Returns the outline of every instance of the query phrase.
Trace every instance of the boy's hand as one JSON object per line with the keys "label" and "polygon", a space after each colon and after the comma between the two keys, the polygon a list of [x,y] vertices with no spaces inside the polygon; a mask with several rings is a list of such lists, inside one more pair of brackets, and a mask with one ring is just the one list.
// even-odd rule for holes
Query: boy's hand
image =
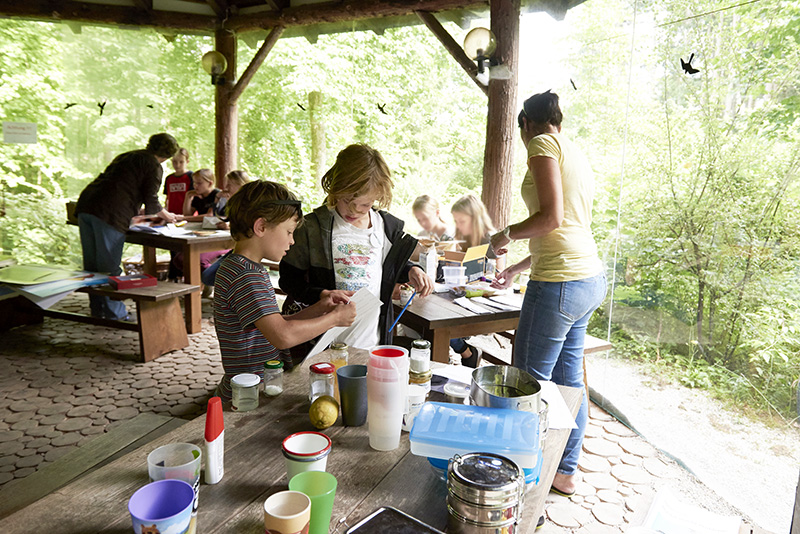
{"label": "boy's hand", "polygon": [[329,313],[335,314],[336,318],[336,326],[350,326],[354,321],[356,317],[356,305],[352,302],[347,304],[340,304],[335,306],[334,310]]}
{"label": "boy's hand", "polygon": [[418,296],[421,297],[425,297],[429,295],[433,292],[434,286],[432,281],[430,278],[421,268],[414,266],[409,270],[409,284],[415,288]]}
{"label": "boy's hand", "polygon": [[353,291],[339,290],[323,290],[320,294],[320,301],[327,300],[332,304],[347,304],[350,302],[350,298],[354,293]]}

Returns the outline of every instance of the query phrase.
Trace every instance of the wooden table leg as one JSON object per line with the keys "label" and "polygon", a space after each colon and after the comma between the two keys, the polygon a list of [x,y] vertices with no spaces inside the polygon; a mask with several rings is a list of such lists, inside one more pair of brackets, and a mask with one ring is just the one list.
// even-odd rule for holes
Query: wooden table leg
{"label": "wooden table leg", "polygon": [[439,329],[429,330],[424,337],[431,342],[431,346],[432,360],[438,362],[449,363],[449,342],[451,338],[450,333],[450,329],[446,328],[437,328]]}
{"label": "wooden table leg", "polygon": [[[188,333],[199,333],[201,329],[202,310],[201,305],[201,292],[192,292],[184,297],[185,307],[185,314],[186,328]],[[201,285],[200,253],[188,245],[183,247],[184,260],[183,264],[184,280],[186,284]]]}
{"label": "wooden table leg", "polygon": [[157,267],[156,248],[147,246],[143,246],[143,259],[144,265],[143,267],[144,273],[152,276],[157,277]]}

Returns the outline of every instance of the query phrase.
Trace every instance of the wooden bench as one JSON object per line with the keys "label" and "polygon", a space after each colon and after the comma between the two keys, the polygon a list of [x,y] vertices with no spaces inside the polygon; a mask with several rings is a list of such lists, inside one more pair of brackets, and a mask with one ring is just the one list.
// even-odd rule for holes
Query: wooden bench
{"label": "wooden bench", "polygon": [[132,299],[136,304],[136,323],[94,317],[76,313],[39,308],[25,299],[14,299],[16,304],[14,313],[19,320],[23,315],[25,319],[6,326],[8,327],[41,322],[43,317],[48,317],[137,332],[139,336],[141,357],[144,362],[150,361],[168,352],[184,348],[189,345],[186,326],[178,299],[186,295],[200,290],[200,286],[167,282],[158,282],[157,286],[120,290],[115,290],[109,286],[99,286],[80,288],[79,292],[108,297],[117,300]]}
{"label": "wooden bench", "polygon": [[[0,491],[0,518],[6,517],[66,485],[72,481],[132,451],[186,423],[184,420],[156,414],[143,413],[108,432],[69,452],[54,462],[43,467],[27,477],[7,483]],[[147,466],[142,458],[145,472]]]}

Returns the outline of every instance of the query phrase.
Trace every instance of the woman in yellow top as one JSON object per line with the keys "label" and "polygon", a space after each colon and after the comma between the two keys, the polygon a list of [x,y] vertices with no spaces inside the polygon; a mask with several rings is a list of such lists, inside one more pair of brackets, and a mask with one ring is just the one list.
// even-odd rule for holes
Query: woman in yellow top
{"label": "woman in yellow top", "polygon": [[[607,287],[603,265],[599,259],[591,228],[591,217],[594,189],[593,173],[583,153],[561,133],[562,116],[557,95],[548,91],[526,99],[518,119],[522,139],[527,149],[528,169],[520,191],[531,216],[492,236],[491,245],[501,255],[512,240],[529,239],[530,256],[499,273],[495,287],[509,287],[514,276],[530,268],[531,273],[522,307],[515,345],[514,365],[530,373],[539,380],[551,380],[560,385],[584,388],[582,365],[584,338],[588,322],[593,312],[603,302]],[[570,495],[575,491],[575,475],[588,416],[588,401],[585,393],[576,419],[577,427],[571,433],[551,489],[556,493]]]}

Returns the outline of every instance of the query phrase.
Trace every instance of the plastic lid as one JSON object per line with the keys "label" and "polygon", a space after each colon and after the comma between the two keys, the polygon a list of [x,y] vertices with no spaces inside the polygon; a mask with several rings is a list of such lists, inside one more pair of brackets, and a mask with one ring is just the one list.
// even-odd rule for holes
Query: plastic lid
{"label": "plastic lid", "polygon": [[216,396],[209,399],[208,404],[205,425],[205,440],[210,442],[217,438],[224,430],[224,423],[222,409],[221,398]]}
{"label": "plastic lid", "polygon": [[310,372],[317,374],[331,374],[335,372],[335,366],[329,363],[318,363],[310,366]]}
{"label": "plastic lid", "polygon": [[416,418],[410,435],[411,451],[414,455],[443,459],[450,459],[456,454],[463,455],[475,452],[483,452],[499,454],[511,459],[524,468],[536,468],[539,446],[539,415],[522,411],[447,403],[427,402],[422,407]]}
{"label": "plastic lid", "polygon": [[252,387],[258,385],[262,379],[258,375],[249,373],[243,373],[235,376],[231,379],[231,382],[236,385],[242,387]]}
{"label": "plastic lid", "polygon": [[271,360],[266,362],[265,367],[265,368],[270,369],[279,369],[283,368],[284,365],[282,361],[278,360]]}

